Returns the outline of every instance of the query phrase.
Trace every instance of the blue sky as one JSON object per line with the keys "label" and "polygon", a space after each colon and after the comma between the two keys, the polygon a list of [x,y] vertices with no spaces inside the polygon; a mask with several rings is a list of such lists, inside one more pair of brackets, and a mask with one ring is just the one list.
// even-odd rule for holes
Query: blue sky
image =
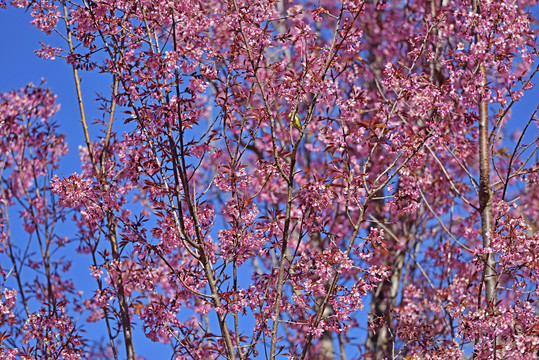
{"label": "blue sky", "polygon": [[[47,85],[58,97],[57,102],[62,106],[55,119],[60,127],[60,132],[66,134],[70,152],[62,164],[60,171],[63,175],[67,176],[78,169],[78,145],[82,144],[83,136],[71,67],[67,65],[63,59],[49,60],[43,60],[35,55],[34,50],[41,48],[39,42],[48,44],[57,37],[49,36],[41,32],[30,23],[30,10],[26,14],[23,9],[9,8],[5,10],[0,10],[0,28],[5,35],[1,37],[0,44],[4,54],[0,58],[0,65],[3,70],[0,79],[0,91],[3,92],[24,87],[31,82],[38,86],[43,78]],[[94,74],[82,73],[82,85],[87,89],[94,89],[85,92],[86,102],[90,115],[96,116],[95,107],[93,100],[96,89],[105,87],[104,91],[108,91],[108,85],[103,76],[99,77]]]}
{"label": "blue sky", "polygon": [[[3,70],[0,76],[0,92],[4,92],[14,89],[24,88],[30,82],[39,85],[42,79],[47,80],[45,86],[49,87],[57,96],[57,102],[62,106],[54,119],[59,126],[59,132],[65,134],[70,151],[60,164],[59,176],[67,176],[80,170],[78,149],[79,145],[83,145],[83,135],[71,67],[66,64],[63,59],[52,60],[43,60],[35,55],[34,50],[40,47],[39,42],[50,43],[54,36],[48,36],[42,33],[29,23],[31,19],[29,12],[25,13],[23,9],[8,8],[0,11],[0,30],[4,34],[0,39],[0,45],[3,50],[3,54],[0,58],[0,66]],[[109,92],[109,83],[106,77],[100,74],[82,73],[82,83],[85,89],[86,106],[90,118],[97,117],[96,104],[93,100],[97,91]],[[154,343],[149,340],[139,331],[135,333],[135,349],[138,355],[144,356],[148,359],[168,359],[172,353],[170,346]],[[94,279],[89,276],[89,260],[79,255],[71,253],[71,257],[76,256],[71,272],[79,288],[82,288],[86,296],[91,296],[96,285]],[[84,320],[79,320],[79,325],[83,325],[91,337],[96,339],[106,338],[106,330],[103,322],[95,324],[86,324]],[[66,225],[59,227],[59,231],[71,238],[76,238],[74,226]],[[13,238],[17,238],[16,229]],[[120,355],[123,349],[120,345]],[[21,229],[18,234],[23,234]],[[11,215],[11,219],[17,218]]]}
{"label": "blue sky", "polygon": [[[59,172],[59,176],[66,176],[79,170],[78,151],[78,146],[83,144],[83,136],[71,68],[61,59],[53,61],[40,59],[34,54],[34,50],[39,48],[39,42],[49,43],[55,38],[46,36],[29,23],[30,15],[23,10],[9,8],[5,10],[0,10],[0,33],[4,34],[0,39],[0,44],[3,54],[0,58],[0,66],[3,70],[0,76],[0,92],[22,88],[32,81],[37,86],[43,77],[46,81],[48,86],[58,97],[57,102],[61,105],[61,109],[55,118],[59,126],[59,131],[66,134],[70,152],[62,162]],[[93,100],[96,89],[108,93],[109,80],[104,75],[83,73],[82,78],[86,101],[85,105],[91,118],[98,115]],[[525,95],[524,101],[517,103],[513,110],[513,114],[509,127],[515,129],[522,126],[529,118],[539,99],[539,91],[537,87]],[[150,359],[155,358],[162,358],[171,352],[166,345],[153,344],[138,333],[135,345],[137,353]],[[91,326],[87,329],[95,332],[96,337],[105,336],[104,326]],[[74,270],[89,273],[88,264],[78,263]],[[537,136],[537,128],[532,128],[527,137],[528,141]],[[65,227],[65,231],[73,231],[69,227]],[[88,290],[96,284],[88,284]]]}

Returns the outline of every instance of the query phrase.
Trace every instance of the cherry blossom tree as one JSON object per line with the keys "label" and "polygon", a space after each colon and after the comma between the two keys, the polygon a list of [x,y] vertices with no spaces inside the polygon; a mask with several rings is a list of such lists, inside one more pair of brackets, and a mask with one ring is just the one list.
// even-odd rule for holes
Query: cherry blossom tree
{"label": "cherry blossom tree", "polygon": [[[539,350],[539,277],[537,108],[530,108],[525,118],[510,117],[512,108],[533,85],[537,50],[533,0],[394,0],[296,1],[291,0],[163,1],[130,0],[13,0],[7,5],[29,10],[34,26],[63,42],[62,48],[45,44],[35,53],[47,60],[65,61],[72,71],[81,125],[80,170],[67,177],[58,176],[59,161],[68,148],[54,121],[57,108],[55,96],[42,84],[4,93],[0,98],[1,247],[0,354],[5,359],[135,359],[141,357],[134,334],[142,332],[151,341],[172,345],[174,359],[348,359],[535,359]],[[85,72],[100,73],[109,86],[96,97],[100,117],[90,120],[81,78]],[[90,268],[74,280],[69,267],[78,258],[91,262]],[[82,283],[92,283],[92,293],[79,291]],[[86,331],[90,322],[97,324],[101,334]],[[62,232],[69,223],[74,233]]]}

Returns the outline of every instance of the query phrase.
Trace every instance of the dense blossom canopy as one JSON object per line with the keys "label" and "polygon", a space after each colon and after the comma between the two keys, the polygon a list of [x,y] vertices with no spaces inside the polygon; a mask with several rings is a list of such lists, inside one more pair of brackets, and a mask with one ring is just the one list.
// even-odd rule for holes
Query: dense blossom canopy
{"label": "dense blossom canopy", "polygon": [[[378,359],[534,359],[539,351],[539,272],[537,119],[532,107],[525,118],[511,118],[511,108],[533,84],[537,50],[533,0],[312,0],[81,0],[13,0],[7,5],[28,9],[34,26],[64,42],[63,48],[44,44],[35,53],[46,60],[65,61],[72,69],[81,125],[80,171],[64,178],[57,174],[59,160],[68,150],[53,121],[57,108],[54,95],[42,84],[0,94],[0,223],[1,239],[0,357],[7,359],[135,359],[140,355],[133,333],[142,332],[152,341],[172,345],[174,359],[256,358],[325,359],[367,358]],[[81,76],[85,72],[101,73],[110,85],[98,98],[100,119],[88,119]],[[93,263],[86,273],[73,280],[65,248]],[[88,322],[100,324],[101,334],[85,331]],[[73,233],[63,234],[59,222],[73,223]],[[94,284],[92,294],[79,291],[81,282]],[[369,318],[358,313],[365,307]]]}

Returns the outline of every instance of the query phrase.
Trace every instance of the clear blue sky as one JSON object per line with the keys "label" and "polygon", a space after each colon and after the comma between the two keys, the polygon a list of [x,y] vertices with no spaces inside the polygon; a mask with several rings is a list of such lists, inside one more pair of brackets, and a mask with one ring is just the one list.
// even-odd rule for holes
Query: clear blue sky
{"label": "clear blue sky", "polygon": [[[59,133],[65,133],[70,150],[68,154],[62,161],[59,170],[59,176],[67,176],[74,172],[78,172],[80,168],[78,150],[79,145],[83,145],[83,135],[71,67],[66,64],[64,60],[59,58],[53,61],[41,59],[34,54],[34,50],[40,48],[39,42],[50,43],[56,36],[47,36],[28,23],[31,19],[29,12],[25,13],[23,9],[14,9],[9,7],[5,10],[0,9],[0,30],[3,35],[0,38],[0,47],[2,51],[0,58],[0,92],[4,92],[25,87],[30,82],[39,85],[42,78],[46,80],[46,84],[57,97],[57,101],[61,106],[60,110],[54,118],[59,126]],[[82,73],[82,82],[85,89],[86,105],[90,118],[98,116],[94,100],[96,91],[102,91],[109,94],[109,82],[100,74],[94,74]],[[151,342],[139,331],[135,336],[135,348],[137,355],[144,356],[148,359],[169,359],[172,353],[170,346]],[[77,286],[83,289],[86,296],[91,296],[96,285],[94,279],[89,276],[89,260],[73,253],[71,257],[76,257],[71,273]],[[90,337],[97,339],[106,337],[104,322],[93,324],[87,324],[81,319],[79,325],[83,324]],[[63,234],[72,238],[76,238],[75,227],[68,224],[58,228]],[[17,230],[13,229],[13,238],[26,240],[27,236],[19,227],[21,237],[17,236]],[[124,353],[123,347],[119,347],[120,354]],[[15,213],[11,215],[11,219],[16,219]]]}
{"label": "clear blue sky", "polygon": [[[40,59],[34,54],[34,50],[39,48],[39,42],[50,43],[55,37],[48,37],[29,24],[30,15],[23,10],[9,8],[0,12],[0,45],[2,52],[0,59],[0,91],[4,92],[13,89],[21,88],[32,82],[37,86],[43,77],[53,92],[58,95],[58,101],[61,105],[61,109],[55,118],[60,127],[59,131],[66,134],[70,152],[61,164],[60,175],[66,176],[78,170],[78,146],[83,144],[83,138],[71,69],[61,58],[54,61]],[[83,85],[86,90],[86,103],[90,117],[97,116],[93,99],[97,90],[108,93],[108,81],[100,75],[91,75],[83,73]],[[518,103],[514,108],[511,127],[516,128],[523,126],[538,102],[539,96],[539,91],[537,87],[532,91],[527,93],[523,102]],[[135,344],[136,350],[140,355],[145,356],[149,359],[157,359],[166,358],[171,352],[167,345],[153,344],[138,334]],[[95,333],[96,337],[105,336],[104,326],[100,325],[87,328]],[[75,270],[84,274],[89,273],[88,264],[78,263]],[[537,135],[537,129],[533,128],[527,136],[528,141]],[[96,284],[87,284],[86,288],[90,289]],[[63,230],[70,231],[68,226]]]}

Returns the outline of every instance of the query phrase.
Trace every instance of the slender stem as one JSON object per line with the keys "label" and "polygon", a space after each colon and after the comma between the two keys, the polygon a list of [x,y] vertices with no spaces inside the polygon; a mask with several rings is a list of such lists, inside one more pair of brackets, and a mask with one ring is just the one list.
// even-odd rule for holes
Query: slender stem
{"label": "slender stem", "polygon": [[[488,104],[485,98],[488,94],[484,94],[479,104],[479,170],[480,174],[479,185],[479,209],[481,220],[481,228],[482,244],[483,248],[489,248],[491,245],[491,233],[493,229],[492,191],[490,181],[490,163],[491,159],[489,150],[490,146],[488,123]],[[497,307],[497,283],[496,264],[494,254],[488,252],[484,257],[484,265],[478,295],[478,308],[481,308],[481,296],[483,284],[485,288],[485,296],[488,310],[495,312]],[[481,79],[481,85],[484,91],[488,90],[487,83],[487,75],[485,65],[480,63],[479,68]],[[479,0],[472,0],[473,11],[480,15],[480,7]],[[494,338],[494,357],[496,360],[496,338]],[[476,32],[473,39],[477,43],[479,40],[479,36]],[[476,358],[478,352],[475,352],[473,358]],[[476,343],[480,340],[477,336]]]}
{"label": "slender stem", "polygon": [[[489,140],[488,117],[488,106],[487,101],[483,99],[479,104],[479,168],[480,172],[479,191],[479,209],[481,218],[482,240],[483,248],[491,247],[491,233],[493,226],[492,197],[492,193],[490,181],[490,154],[489,150],[490,144]],[[495,259],[493,254],[487,254],[485,257],[485,263],[483,271],[483,277],[485,285],[485,294],[487,302],[494,309],[497,301]],[[481,64],[480,69],[482,85],[486,90],[487,82],[486,68]],[[474,10],[479,13],[479,7],[478,0],[474,0]]]}
{"label": "slender stem", "polygon": [[[120,310],[120,317],[125,343],[126,355],[128,360],[135,360],[135,356],[130,318],[123,282],[121,275],[121,269],[119,269],[119,274],[114,281],[116,287]],[[86,118],[79,74],[75,65],[72,65],[73,75],[75,83],[80,114],[86,144],[94,172],[98,177],[103,191],[106,192],[108,187],[101,176],[102,172],[98,167],[93,150]],[[114,260],[120,260],[119,249],[116,234],[116,224],[114,220],[114,214],[110,211],[106,212],[108,236],[111,246],[112,255]],[[67,6],[66,1],[62,1],[63,11],[63,16],[65,23],[68,43],[70,54],[75,53]],[[112,124],[113,110],[116,107],[114,101],[111,110],[111,118],[109,121],[109,128]],[[113,92],[117,92],[116,78],[114,84]],[[109,129],[107,132],[107,143],[109,135]]]}
{"label": "slender stem", "polygon": [[[488,135],[488,110],[486,101],[481,101],[480,105],[479,134],[480,175],[479,188],[479,209],[481,217],[482,241],[483,248],[491,247],[491,233],[493,225],[492,198],[492,191],[490,185],[490,159]],[[497,276],[495,268],[496,266],[494,255],[490,253],[485,256],[485,263],[483,271],[483,276],[485,284],[485,295],[489,307],[495,308],[497,299],[496,280]],[[481,70],[482,80],[485,87],[486,85],[486,71],[482,65]]]}

